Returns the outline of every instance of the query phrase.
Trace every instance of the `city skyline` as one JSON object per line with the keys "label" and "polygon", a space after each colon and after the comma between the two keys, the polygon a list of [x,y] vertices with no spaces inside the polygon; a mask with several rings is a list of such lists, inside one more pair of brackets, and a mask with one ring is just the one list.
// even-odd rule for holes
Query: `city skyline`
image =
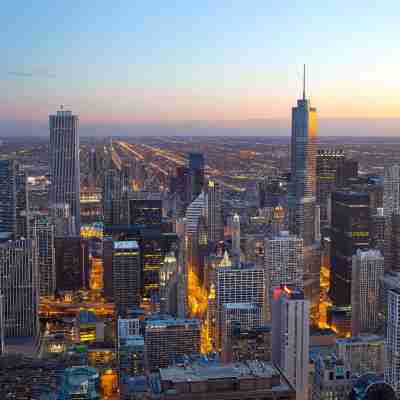
{"label": "city skyline", "polygon": [[[307,62],[309,74],[307,93],[321,112],[321,135],[375,135],[388,136],[396,134],[399,121],[398,78],[396,71],[400,60],[389,51],[396,46],[398,4],[387,1],[387,7],[357,2],[343,8],[339,1],[332,5],[269,5],[256,1],[249,5],[204,2],[200,5],[189,5],[179,1],[168,7],[121,2],[111,8],[102,1],[95,5],[63,5],[43,2],[21,14],[14,3],[7,5],[0,20],[5,28],[5,34],[0,41],[5,49],[5,62],[0,68],[0,85],[6,96],[0,104],[0,135],[45,135],[44,127],[49,113],[61,104],[81,115],[83,135],[138,134],[239,135],[289,135],[289,106],[301,90],[301,64]],[[390,62],[383,62],[391,54]],[[354,30],[354,20],[359,23]]]}

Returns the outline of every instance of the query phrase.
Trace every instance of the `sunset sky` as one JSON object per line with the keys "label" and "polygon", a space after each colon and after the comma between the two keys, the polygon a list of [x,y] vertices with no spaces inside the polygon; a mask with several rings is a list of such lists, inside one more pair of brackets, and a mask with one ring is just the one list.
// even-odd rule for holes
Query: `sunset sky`
{"label": "sunset sky", "polygon": [[[50,1],[38,0],[29,2],[17,0],[4,2],[0,14],[1,35],[0,92],[0,136],[28,133],[45,135],[48,114],[56,111],[61,103],[79,115],[83,131],[90,135],[90,126],[102,134],[120,133],[151,126],[155,134],[173,133],[173,126],[207,126],[207,133],[218,133],[218,127],[231,128],[250,134],[255,126],[266,134],[284,134],[290,117],[290,110],[301,93],[302,64],[306,62],[308,71],[307,92],[321,119],[321,134],[400,134],[400,1],[346,1],[318,2],[247,0],[160,1],[144,0],[117,1],[93,0]],[[365,123],[364,119],[372,119],[373,124]]]}

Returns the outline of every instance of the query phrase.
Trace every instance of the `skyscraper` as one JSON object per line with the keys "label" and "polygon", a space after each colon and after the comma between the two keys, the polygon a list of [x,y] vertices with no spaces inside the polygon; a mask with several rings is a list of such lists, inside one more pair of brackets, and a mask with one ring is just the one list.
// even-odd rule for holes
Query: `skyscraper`
{"label": "skyscraper", "polygon": [[71,111],[65,111],[61,109],[54,115],[50,115],[49,119],[50,135],[49,158],[51,180],[50,195],[50,200],[51,204],[67,203],[70,207],[71,216],[74,220],[76,233],[79,234],[80,230],[80,175],[79,152],[78,117],[72,114]]}
{"label": "skyscraper", "polygon": [[385,270],[399,270],[400,254],[400,203],[400,164],[396,164],[385,168],[384,179],[383,209],[383,213],[385,218],[384,246],[385,264]]}
{"label": "skyscraper", "polygon": [[309,301],[305,299],[302,291],[298,289],[291,289],[284,287],[275,289],[273,297],[272,320],[272,354],[273,360],[283,371],[285,375],[295,388],[297,400],[308,400],[309,363],[309,321],[310,305]]}
{"label": "skyscraper", "polygon": [[34,219],[31,230],[31,237],[36,240],[37,244],[38,252],[39,278],[39,292],[41,296],[54,296],[56,288],[55,252],[55,231],[54,226],[46,217],[39,217]]}
{"label": "skyscraper", "polygon": [[332,219],[331,242],[331,265],[330,296],[335,306],[348,306],[351,302],[351,284],[352,256],[356,253],[357,249],[366,250],[370,247],[370,221],[369,196],[367,193],[348,191],[337,191],[332,194]]}
{"label": "skyscraper", "polygon": [[16,164],[14,160],[9,159],[0,160],[0,233],[1,235],[0,239],[7,240],[16,238],[17,232],[17,223],[16,206],[17,202],[16,187]]}
{"label": "skyscraper", "polygon": [[293,107],[292,112],[291,160],[291,177],[289,193],[289,229],[291,233],[303,238],[305,246],[309,246],[314,242],[315,236],[315,226],[314,221],[315,215],[316,193],[316,146],[317,124],[317,116],[316,109],[310,106],[310,101],[306,99],[305,90],[305,78],[303,84],[303,98],[297,101],[297,107]]}
{"label": "skyscraper", "polygon": [[29,240],[18,240],[0,245],[0,293],[3,297],[3,310],[4,332],[5,338],[24,337],[34,337],[38,335],[38,318],[39,296],[38,284],[39,280],[37,249],[35,241]]}
{"label": "skyscraper", "polygon": [[191,200],[193,200],[200,194],[203,189],[204,181],[204,158],[203,154],[199,153],[189,153],[189,169],[191,180]]}
{"label": "skyscraper", "polygon": [[124,312],[131,308],[137,307],[140,305],[141,297],[141,274],[140,253],[138,243],[135,241],[114,241],[113,244],[112,267],[112,282],[113,296],[116,306],[120,312]]}
{"label": "skyscraper", "polygon": [[16,188],[16,218],[17,238],[29,238],[30,231],[29,224],[29,200],[27,182],[27,177],[25,171],[22,170],[18,164],[15,178]]}
{"label": "skyscraper", "polygon": [[222,207],[222,195],[220,187],[218,183],[210,179],[207,186],[207,200],[208,232],[208,240],[211,242],[217,242],[223,239],[223,233]]}
{"label": "skyscraper", "polygon": [[238,214],[234,214],[232,218],[232,255],[240,260],[241,250],[241,239],[240,222],[240,218]]}
{"label": "skyscraper", "polygon": [[304,286],[304,256],[303,239],[293,235],[289,235],[287,231],[282,231],[280,236],[265,239],[265,268],[268,278],[269,294],[271,299],[273,291],[283,285],[287,285],[295,287],[302,290]]}
{"label": "skyscraper", "polygon": [[358,250],[352,258],[351,300],[352,310],[352,335],[357,336],[363,333],[375,333],[379,327],[380,322],[378,317],[379,305],[379,301],[380,281],[384,274],[384,259],[379,250],[374,250],[364,251]]}
{"label": "skyscraper", "polygon": [[328,205],[330,200],[331,193],[336,190],[337,171],[340,164],[342,164],[345,159],[344,150],[325,149],[323,150],[318,150],[317,155],[317,162],[316,166],[317,170],[317,202],[320,207],[320,219],[322,224],[328,224],[329,219],[329,209]]}
{"label": "skyscraper", "polygon": [[104,174],[103,189],[103,207],[104,223],[110,225],[123,223],[123,204],[124,199],[123,180],[123,176],[122,171],[115,168],[110,168],[105,170]]}
{"label": "skyscraper", "polygon": [[400,321],[399,317],[400,313],[400,289],[391,289],[388,294],[388,309],[386,335],[386,348],[385,371],[385,381],[391,385],[392,385],[398,396],[400,393]]}

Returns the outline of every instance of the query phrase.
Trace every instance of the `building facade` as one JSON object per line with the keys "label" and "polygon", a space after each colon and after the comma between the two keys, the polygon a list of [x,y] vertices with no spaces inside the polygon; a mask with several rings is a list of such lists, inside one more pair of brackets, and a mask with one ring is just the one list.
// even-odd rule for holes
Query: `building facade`
{"label": "building facade", "polygon": [[79,150],[78,117],[69,111],[65,111],[61,109],[54,115],[50,115],[49,120],[50,134],[49,161],[51,181],[50,192],[50,203],[53,204],[65,203],[69,204],[71,216],[73,218],[75,226],[75,232],[79,234],[80,230],[80,171]]}

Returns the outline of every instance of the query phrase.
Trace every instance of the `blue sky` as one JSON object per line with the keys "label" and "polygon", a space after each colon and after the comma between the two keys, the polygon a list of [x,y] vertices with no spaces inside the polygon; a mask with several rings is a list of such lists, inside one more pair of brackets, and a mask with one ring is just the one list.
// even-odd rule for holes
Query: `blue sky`
{"label": "blue sky", "polygon": [[83,125],[101,124],[113,130],[117,126],[129,127],[139,124],[178,124],[189,121],[204,123],[215,122],[231,125],[240,125],[249,120],[289,119],[291,107],[300,93],[302,64],[307,63],[309,76],[307,90],[322,119],[373,118],[395,119],[400,117],[400,54],[398,50],[400,1],[313,2],[224,1],[63,1],[38,1],[32,2],[4,2],[0,16],[2,60],[0,67],[0,91],[5,94],[0,100],[0,118],[8,124],[0,124],[0,136],[13,127],[45,124],[49,113],[54,112],[61,103],[79,114]]}

